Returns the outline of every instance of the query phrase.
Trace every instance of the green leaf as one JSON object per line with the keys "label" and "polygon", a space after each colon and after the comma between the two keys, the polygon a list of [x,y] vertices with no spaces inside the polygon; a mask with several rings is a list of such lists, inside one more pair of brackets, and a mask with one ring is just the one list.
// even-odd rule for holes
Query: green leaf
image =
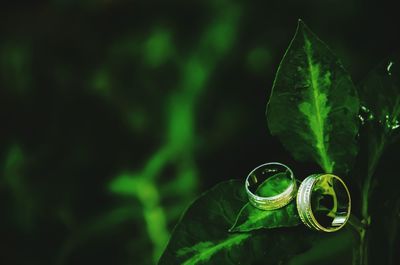
{"label": "green leaf", "polygon": [[272,229],[270,228],[287,227],[298,226],[301,222],[297,212],[295,201],[293,201],[284,207],[279,209],[267,211],[260,210],[254,207],[248,203],[244,206],[240,212],[234,225],[230,230],[232,232],[247,232],[263,228]]}
{"label": "green leaf", "polygon": [[372,71],[360,86],[360,97],[362,105],[360,117],[363,124],[362,136],[366,137],[365,141],[366,151],[368,155],[366,164],[369,165],[365,176],[371,176],[374,172],[378,162],[383,152],[385,145],[395,139],[396,133],[399,129],[400,109],[400,60],[397,58],[389,58],[383,62]]}
{"label": "green leaf", "polygon": [[[344,228],[334,233],[321,233],[315,234],[310,238],[312,246],[309,250],[298,255],[293,256],[286,264],[295,265],[304,265],[315,264],[334,265],[338,264],[345,265],[356,264],[352,259],[352,250],[358,242],[358,235],[355,234],[350,227],[344,227]],[[377,263],[381,265],[386,263]]]}
{"label": "green leaf", "polygon": [[400,108],[400,58],[393,57],[386,60],[379,65],[372,71],[369,74],[365,81],[360,86],[360,96],[361,102],[364,106],[363,111],[369,112],[368,113],[367,121],[375,120],[381,123],[383,131],[390,133],[395,129],[399,128]]}
{"label": "green leaf", "polygon": [[361,101],[362,105],[360,117],[363,125],[360,134],[361,144],[359,164],[361,171],[359,175],[364,184],[363,189],[364,200],[368,200],[363,205],[362,211],[365,218],[371,218],[373,223],[369,231],[369,249],[377,250],[370,253],[371,263],[396,264],[395,249],[399,244],[398,233],[399,235],[400,197],[397,184],[398,180],[398,148],[400,109],[400,56],[391,56],[385,60],[371,71],[359,87]]}
{"label": "green leaf", "polygon": [[295,35],[288,48],[281,62],[276,75],[267,109],[268,124],[272,135],[278,136],[283,144],[297,160],[306,161],[312,160],[318,163],[325,172],[345,173],[349,170],[357,153],[356,136],[358,129],[359,100],[354,86],[349,75],[333,52],[300,20]]}
{"label": "green leaf", "polygon": [[242,190],[244,190],[244,185],[235,181],[231,181],[221,183],[202,195],[191,205],[174,230],[166,250],[160,259],[159,264],[201,264],[201,262],[207,262],[220,253],[229,251],[237,247],[250,237],[250,234],[238,234],[230,235],[228,232],[229,226],[234,220],[235,216],[247,199]]}
{"label": "green leaf", "polygon": [[[242,208],[234,224],[230,230],[230,232],[247,232],[263,228],[269,229],[274,228],[295,226],[301,223],[297,210],[295,200],[292,200],[288,205],[279,209],[264,211],[265,210],[260,210],[248,203]],[[268,179],[261,184],[257,191],[257,194],[263,196],[274,196],[284,191],[290,183],[290,180],[283,174],[276,174],[276,175]]]}
{"label": "green leaf", "polygon": [[232,226],[240,209],[247,203],[247,197],[244,191],[244,185],[242,181],[231,180],[219,184],[199,197],[187,210],[175,228],[165,251],[159,261],[159,265],[182,264],[186,265],[205,264],[261,264],[265,265],[274,264],[282,264],[295,255],[306,251],[311,245],[310,237],[317,235],[303,226],[290,228],[283,228],[271,230],[265,230],[249,233],[229,233],[228,229]]}

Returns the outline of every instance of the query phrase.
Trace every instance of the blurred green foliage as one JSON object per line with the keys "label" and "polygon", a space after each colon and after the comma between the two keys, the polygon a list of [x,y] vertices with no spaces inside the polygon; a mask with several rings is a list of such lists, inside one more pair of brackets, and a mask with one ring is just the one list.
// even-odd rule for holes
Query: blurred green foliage
{"label": "blurred green foliage", "polygon": [[[0,134],[0,208],[2,212],[0,227],[2,246],[0,250],[0,264],[154,264],[164,247],[174,225],[185,208],[200,192],[220,181],[233,178],[243,178],[253,166],[266,161],[293,163],[276,140],[268,136],[265,124],[264,107],[280,57],[293,33],[293,26],[299,17],[304,18],[341,56],[355,78],[361,79],[369,68],[399,46],[396,33],[399,18],[394,9],[382,2],[336,1],[233,2],[221,0],[188,2],[174,1],[91,1],[11,2],[3,5],[0,11],[0,112],[2,123]],[[313,171],[312,167],[295,167],[302,176]]]}

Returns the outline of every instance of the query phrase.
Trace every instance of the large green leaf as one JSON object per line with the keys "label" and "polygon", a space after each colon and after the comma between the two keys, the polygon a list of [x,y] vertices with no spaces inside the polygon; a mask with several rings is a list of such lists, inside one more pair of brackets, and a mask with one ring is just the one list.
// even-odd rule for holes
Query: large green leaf
{"label": "large green leaf", "polygon": [[[296,226],[301,223],[297,210],[295,200],[293,200],[286,206],[278,209],[265,211],[257,209],[248,202],[241,210],[234,224],[230,230],[232,232],[247,232],[263,228],[271,229],[272,228]],[[268,179],[262,183],[257,191],[257,194],[263,196],[274,196],[284,191],[290,183],[290,181],[285,174],[276,174],[276,175]]]}
{"label": "large green leaf", "polygon": [[372,71],[360,86],[360,97],[362,105],[360,118],[362,119],[363,127],[362,136],[366,137],[364,147],[366,147],[366,152],[368,156],[366,164],[369,166],[365,172],[366,176],[371,176],[374,172],[378,162],[383,152],[385,145],[393,140],[399,127],[400,111],[400,60],[397,58],[389,58],[383,62]]}
{"label": "large green leaf", "polygon": [[298,214],[295,201],[293,201],[284,207],[279,209],[266,211],[260,210],[254,207],[249,203],[244,206],[240,212],[236,221],[232,228],[229,230],[232,232],[247,232],[263,228],[272,229],[270,228],[286,227],[290,227],[302,224]]}
{"label": "large green leaf", "polygon": [[187,265],[204,264],[214,264],[219,265],[224,264],[282,264],[296,254],[306,251],[311,246],[310,237],[318,235],[303,226],[290,228],[284,228],[269,230],[265,230],[249,233],[233,233],[227,232],[235,221],[237,214],[247,201],[242,181],[231,180],[219,184],[199,197],[189,208],[176,226],[166,249],[159,262],[160,265],[181,264]]}
{"label": "large green leaf", "polygon": [[[392,182],[398,180],[397,175],[392,173],[385,169],[378,171],[377,168],[386,149],[391,148],[391,155],[387,155],[383,162],[385,167],[392,167],[398,164],[397,147],[392,145],[398,137],[400,113],[400,62],[398,56],[387,59],[370,72],[366,79],[359,85],[360,97],[362,105],[360,116],[363,125],[360,134],[360,142],[361,150],[357,165],[359,178],[363,185],[362,193],[363,197],[362,213],[364,218],[369,218],[368,207],[368,200],[371,196],[373,189],[379,181],[380,188],[385,188],[386,194],[385,198],[388,199],[389,191],[393,188]],[[396,198],[398,195],[397,190],[393,190]]]}
{"label": "large green leaf", "polygon": [[283,144],[292,154],[296,159],[304,161],[312,160],[318,163],[325,172],[332,172],[343,173],[348,171],[357,153],[356,136],[358,129],[359,100],[354,86],[349,75],[333,52],[300,20],[295,35],[288,48],[281,62],[276,75],[267,109],[267,116],[269,128],[272,134],[278,136]]}
{"label": "large green leaf", "polygon": [[362,211],[365,219],[372,215],[373,224],[370,230],[369,248],[377,251],[370,252],[371,261],[386,264],[396,264],[395,250],[399,243],[398,235],[400,222],[396,218],[400,213],[400,198],[397,185],[393,184],[398,182],[398,151],[399,143],[395,143],[399,136],[400,102],[400,56],[393,56],[385,60],[369,73],[368,77],[359,85],[360,97],[362,105],[360,117],[363,125],[360,134],[362,155],[359,160],[360,177],[364,184],[362,192],[367,203],[363,204]]}
{"label": "large green leaf", "polygon": [[374,120],[379,121],[382,125],[382,129],[387,132],[391,132],[395,129],[399,128],[400,108],[400,60],[399,56],[394,56],[385,60],[373,70],[372,70],[364,81],[360,86],[360,96],[361,102],[364,106],[363,110],[369,112],[367,119],[369,121]]}

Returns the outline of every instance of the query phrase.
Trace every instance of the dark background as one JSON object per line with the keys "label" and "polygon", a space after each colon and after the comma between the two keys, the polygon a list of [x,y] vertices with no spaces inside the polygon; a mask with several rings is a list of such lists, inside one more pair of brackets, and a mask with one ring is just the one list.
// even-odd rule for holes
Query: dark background
{"label": "dark background", "polygon": [[72,1],[58,0],[45,3],[37,2],[6,4],[0,8],[0,238],[0,264],[154,264],[181,213],[194,197],[218,182],[233,178],[244,178],[252,168],[266,161],[279,161],[290,165],[301,179],[318,168],[312,164],[294,162],[278,141],[269,135],[265,117],[265,108],[276,69],[294,32],[299,18],[303,19],[339,56],[357,84],[382,59],[398,49],[400,17],[397,8],[383,1],[246,1],[242,3],[223,1]]}

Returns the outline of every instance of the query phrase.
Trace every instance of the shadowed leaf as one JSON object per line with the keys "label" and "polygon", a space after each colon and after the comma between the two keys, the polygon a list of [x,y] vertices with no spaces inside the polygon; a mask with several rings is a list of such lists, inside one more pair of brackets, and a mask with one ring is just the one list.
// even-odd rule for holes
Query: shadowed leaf
{"label": "shadowed leaf", "polygon": [[398,179],[398,157],[394,155],[398,150],[400,107],[400,56],[391,56],[380,64],[369,73],[367,77],[359,86],[360,96],[362,106],[360,116],[363,125],[360,134],[360,153],[359,166],[361,170],[359,179],[364,183],[362,192],[369,203],[363,205],[362,212],[371,217],[375,226],[371,226],[370,233],[369,247],[377,251],[370,252],[370,258],[374,263],[391,264],[397,264],[393,254],[396,247],[396,236],[399,230],[398,218],[400,210],[400,199],[397,185],[393,185]]}
{"label": "shadowed leaf", "polygon": [[362,136],[367,138],[361,147],[369,149],[365,151],[369,154],[366,163],[368,166],[366,176],[372,175],[383,152],[385,145],[392,140],[394,140],[395,133],[399,131],[400,107],[400,67],[398,58],[389,58],[382,63],[370,72],[368,76],[360,86],[360,97],[362,105],[360,117],[363,124]]}
{"label": "shadowed leaf", "polygon": [[294,255],[306,251],[311,244],[310,238],[318,235],[303,227],[296,227],[285,230],[285,228],[247,233],[229,233],[228,229],[232,226],[240,209],[247,203],[247,197],[244,190],[242,181],[231,180],[219,184],[199,197],[188,209],[175,228],[166,250],[159,261],[159,265],[170,264],[182,264],[186,265],[205,264],[263,264],[263,265],[284,263]]}

